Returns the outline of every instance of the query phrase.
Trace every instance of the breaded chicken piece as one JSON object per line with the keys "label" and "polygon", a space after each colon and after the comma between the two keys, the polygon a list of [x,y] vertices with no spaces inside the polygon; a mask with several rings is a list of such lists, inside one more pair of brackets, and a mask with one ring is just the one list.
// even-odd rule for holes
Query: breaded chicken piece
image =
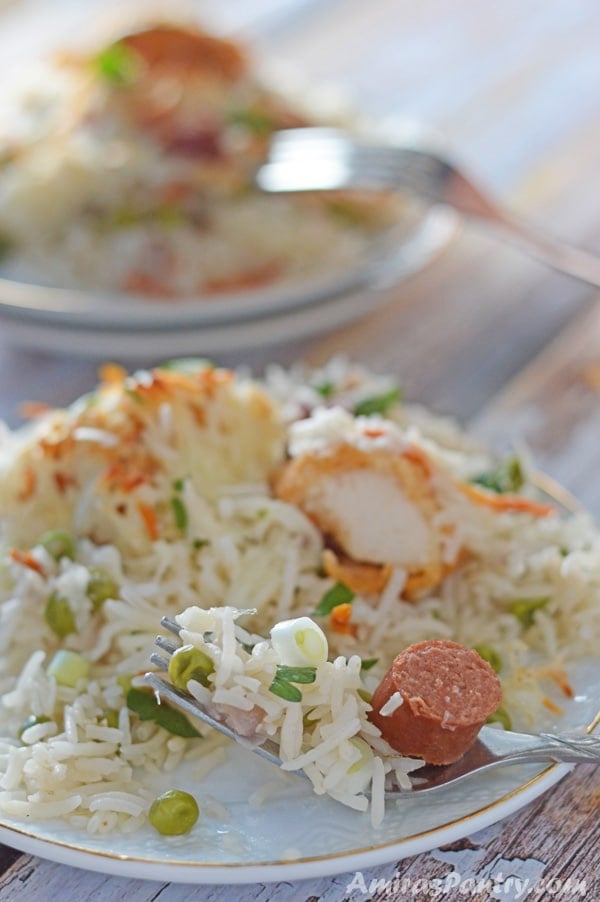
{"label": "breaded chicken piece", "polygon": [[381,592],[394,568],[404,568],[408,574],[403,594],[409,598],[438,583],[458,561],[459,548],[449,552],[445,545],[449,528],[436,526],[436,519],[443,506],[439,488],[444,482],[452,489],[452,480],[423,450],[405,440],[396,426],[378,418],[353,418],[343,410],[316,411],[315,417],[293,425],[291,436],[291,458],[278,473],[274,488],[278,497],[301,508],[323,532],[330,547],[324,554],[323,563],[328,574],[358,592]]}

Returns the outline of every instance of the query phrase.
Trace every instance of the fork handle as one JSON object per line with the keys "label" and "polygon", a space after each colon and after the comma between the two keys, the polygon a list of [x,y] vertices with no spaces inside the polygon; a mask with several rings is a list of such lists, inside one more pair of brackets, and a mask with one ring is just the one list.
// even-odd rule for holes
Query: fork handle
{"label": "fork handle", "polygon": [[549,744],[544,747],[553,754],[559,760],[569,762],[593,762],[600,765],[600,736],[587,734],[563,734],[541,733],[540,737]]}
{"label": "fork handle", "polygon": [[590,253],[538,232],[519,218],[505,211],[495,211],[490,215],[471,214],[494,229],[506,241],[524,250],[530,255],[556,270],[574,277],[596,287],[600,287],[600,258]]}

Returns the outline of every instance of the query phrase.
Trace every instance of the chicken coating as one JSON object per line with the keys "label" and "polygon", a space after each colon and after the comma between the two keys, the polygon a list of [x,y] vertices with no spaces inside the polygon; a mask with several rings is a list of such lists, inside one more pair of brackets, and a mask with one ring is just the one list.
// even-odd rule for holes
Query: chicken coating
{"label": "chicken coating", "polygon": [[[366,419],[354,421],[354,432],[347,432],[329,441],[320,439],[311,446],[300,442],[300,452],[292,457],[279,472],[273,488],[278,497],[301,508],[315,523],[324,535],[329,548],[324,554],[323,563],[328,574],[358,592],[381,592],[394,568],[402,568],[408,573],[403,595],[411,597],[438,583],[457,562],[460,549],[447,550],[448,527],[435,525],[444,502],[440,499],[439,486],[446,476],[422,449],[406,441],[392,424],[374,424]],[[338,413],[328,411],[344,427],[350,424]]]}

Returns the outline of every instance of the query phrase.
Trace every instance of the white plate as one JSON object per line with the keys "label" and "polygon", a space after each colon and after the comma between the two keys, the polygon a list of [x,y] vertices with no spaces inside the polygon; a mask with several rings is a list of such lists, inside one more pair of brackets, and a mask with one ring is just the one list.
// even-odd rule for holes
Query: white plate
{"label": "white plate", "polygon": [[14,303],[3,303],[2,284],[0,279],[0,320],[3,336],[17,344],[46,350],[104,358],[146,359],[153,356],[162,359],[173,355],[210,354],[265,346],[322,332],[363,316],[397,296],[395,290],[402,282],[435,260],[457,234],[459,219],[450,209],[439,207],[430,209],[393,255],[368,267],[353,283],[343,280],[335,291],[293,297],[289,295],[280,313],[272,307],[263,308],[260,298],[245,316],[232,316],[229,320],[208,322],[200,303],[183,307],[155,308],[151,304],[144,307],[145,320],[121,318],[111,321],[104,313],[97,319],[85,313],[88,297],[80,295],[83,306],[75,312],[69,308],[68,298],[58,305],[56,290],[54,296],[48,288],[48,310],[28,302],[28,286],[11,283]]}
{"label": "white plate", "polygon": [[[408,796],[389,804],[382,827],[372,829],[368,815],[354,812],[332,800],[314,795],[306,782],[293,776],[282,777],[276,768],[237,746],[232,746],[227,761],[198,784],[193,781],[189,764],[156,778],[153,786],[158,794],[170,788],[185,788],[198,798],[203,815],[188,836],[164,838],[149,826],[132,835],[89,836],[67,825],[50,821],[24,822],[0,817],[0,841],[21,850],[61,863],[118,876],[188,883],[237,883],[303,879],[363,869],[431,850],[496,822],[525,806],[569,772],[569,765],[507,767],[425,795]],[[566,717],[569,724],[577,727],[593,720],[600,690],[600,662],[587,662],[574,675],[576,694]],[[249,805],[248,796],[273,778],[282,785],[260,808]],[[205,795],[215,798],[230,811],[227,821],[210,815],[210,801],[202,803]]]}

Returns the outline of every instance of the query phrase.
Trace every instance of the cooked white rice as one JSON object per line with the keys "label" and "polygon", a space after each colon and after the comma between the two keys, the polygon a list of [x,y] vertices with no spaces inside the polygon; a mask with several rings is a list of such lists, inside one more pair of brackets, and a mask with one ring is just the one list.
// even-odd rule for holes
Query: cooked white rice
{"label": "cooked white rice", "polygon": [[[380,594],[357,595],[352,604],[353,633],[337,632],[325,617],[317,619],[329,638],[329,661],[319,667],[315,683],[302,687],[303,704],[287,702],[268,690],[277,661],[271,646],[263,641],[275,623],[311,613],[334,581],[321,573],[322,535],[299,509],[271,496],[268,481],[283,458],[292,421],[325,401],[352,409],[359,399],[388,392],[394,382],[336,360],[318,372],[269,370],[262,385],[206,368],[190,377],[164,371],[127,378],[115,372],[94,397],[65,411],[48,413],[24,431],[6,437],[0,450],[0,487],[4,556],[0,579],[1,663],[0,811],[17,818],[61,817],[90,832],[136,829],[145,822],[155,775],[176,770],[183,759],[197,762],[199,785],[227,756],[220,737],[199,740],[176,736],[127,708],[124,690],[146,670],[160,618],[196,606],[210,610],[220,650],[213,699],[248,712],[258,703],[265,710],[264,730],[280,743],[285,768],[303,767],[317,793],[326,793],[378,822],[383,815],[383,777],[390,771],[406,787],[412,763],[393,752],[366,718],[368,707],[356,689],[374,688],[397,653],[412,642],[439,637],[493,649],[502,661],[503,705],[516,728],[538,726],[568,703],[571,663],[596,654],[600,628],[600,533],[586,514],[540,517],[470,505],[464,495],[447,495],[444,513],[468,555],[439,585],[414,602],[401,597],[406,574],[398,567]],[[398,403],[386,413],[400,431],[459,479],[468,479],[494,465],[488,454],[450,423]],[[46,668],[59,649],[74,651],[89,662],[89,672],[73,687],[59,685]],[[46,622],[44,611],[52,594],[66,601],[72,613],[75,629],[61,640]],[[52,528],[67,529],[75,539],[74,555],[56,560],[39,543],[40,533]],[[347,774],[359,754],[351,739],[366,738],[373,752],[366,785],[353,790]],[[99,570],[113,581],[117,590],[97,608],[89,597],[90,578]],[[528,628],[509,610],[511,601],[545,598]],[[249,656],[235,638],[241,625],[256,648]],[[148,468],[148,477],[130,485],[128,466]],[[232,609],[255,609],[235,626]],[[360,673],[360,659],[379,659],[371,671]],[[171,502],[178,496],[186,516],[178,521]],[[119,483],[106,481],[119,455]],[[199,698],[211,700],[212,689],[195,684]],[[191,396],[201,405],[202,415],[190,413]],[[269,790],[253,802],[268,805]],[[19,735],[23,723],[32,716],[37,719]],[[140,514],[155,511],[156,523]]]}

